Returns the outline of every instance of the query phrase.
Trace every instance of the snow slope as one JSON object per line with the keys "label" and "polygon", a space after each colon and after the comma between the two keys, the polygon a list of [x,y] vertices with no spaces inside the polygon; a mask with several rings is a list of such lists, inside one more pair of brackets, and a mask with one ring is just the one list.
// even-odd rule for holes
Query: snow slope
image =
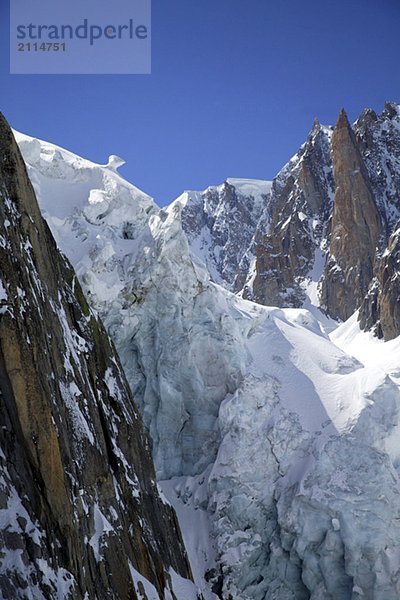
{"label": "snow slope", "polygon": [[[152,438],[154,459],[164,493],[177,509],[198,586],[212,600],[211,586],[221,597],[248,600],[354,599],[395,600],[400,596],[399,561],[400,546],[399,419],[400,394],[396,379],[361,355],[358,360],[345,351],[347,347],[340,336],[332,342],[319,321],[308,310],[267,308],[240,299],[211,281],[203,263],[192,255],[181,222],[181,201],[161,211],[148,197],[107,167],[93,164],[45,143],[19,135],[20,143],[45,216],[61,248],[73,263],[92,306],[99,311],[119,351],[128,378]],[[202,578],[205,569],[210,586]]]}

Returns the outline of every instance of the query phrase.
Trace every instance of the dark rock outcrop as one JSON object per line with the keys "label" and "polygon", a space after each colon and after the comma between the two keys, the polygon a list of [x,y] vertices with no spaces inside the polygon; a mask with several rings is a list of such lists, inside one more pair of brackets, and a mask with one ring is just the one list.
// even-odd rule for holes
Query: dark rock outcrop
{"label": "dark rock outcrop", "polygon": [[369,177],[384,229],[382,236],[384,244],[375,261],[374,275],[368,293],[363,301],[360,309],[359,318],[361,329],[373,329],[378,336],[388,340],[400,335],[400,319],[399,310],[400,292],[398,279],[399,267],[399,230],[400,204],[400,105],[387,102],[381,114],[377,115],[369,109],[364,111],[354,126],[358,143],[368,170]]}
{"label": "dark rock outcrop", "polygon": [[89,310],[71,266],[61,255],[41,214],[23,162],[11,131],[4,118],[0,116],[0,513],[0,589],[4,598],[15,599],[29,597],[89,599],[134,599],[138,597],[134,573],[139,572],[153,584],[162,598],[169,585],[169,567],[184,577],[192,578],[173,510],[159,498],[148,442],[114,349],[101,323]]}
{"label": "dark rock outcrop", "polygon": [[381,219],[375,202],[367,170],[358,147],[355,135],[348,121],[346,113],[342,110],[332,136],[332,151],[335,187],[335,192],[332,215],[329,253],[322,283],[321,304],[332,318],[344,320],[348,319],[360,305],[364,298],[373,275],[374,262],[382,231]]}
{"label": "dark rock outcrop", "polygon": [[213,280],[231,290],[236,289],[235,279],[241,259],[251,243],[259,219],[264,205],[268,202],[270,182],[247,180],[227,180],[222,185],[208,188],[202,192],[187,192],[177,201],[182,202],[181,220],[183,228],[191,245],[196,247],[196,252],[206,264]]}
{"label": "dark rock outcrop", "polygon": [[[331,208],[332,187],[333,187],[329,140],[330,130],[322,127],[316,120],[306,143],[273,182],[269,211],[271,219],[264,218],[257,233],[255,276],[252,282],[244,287],[243,296],[265,305],[300,307],[304,300],[304,290],[301,285],[305,278],[312,268],[316,252],[322,245]],[[263,225],[268,231],[262,235],[260,229]]]}
{"label": "dark rock outcrop", "polygon": [[365,330],[373,329],[379,337],[383,338],[387,341],[400,335],[400,222],[389,240],[387,249],[380,260],[377,263],[375,270],[375,277],[372,282],[369,291],[362,304],[360,310],[359,319],[361,328]]}
{"label": "dark rock outcrop", "polygon": [[393,230],[399,217],[400,199],[400,106],[396,104],[387,102],[382,113],[378,115],[370,109],[365,109],[353,127],[356,137],[357,144],[368,172],[369,181],[373,191],[374,199],[380,214],[385,235],[387,240]]}

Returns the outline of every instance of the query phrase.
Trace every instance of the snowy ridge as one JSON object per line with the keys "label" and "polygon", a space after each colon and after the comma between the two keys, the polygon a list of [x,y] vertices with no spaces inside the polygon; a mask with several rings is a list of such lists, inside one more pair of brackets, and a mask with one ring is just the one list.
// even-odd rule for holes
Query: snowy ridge
{"label": "snowy ridge", "polygon": [[158,213],[158,209],[150,197],[128,182],[107,165],[100,165],[81,158],[57,146],[14,132],[16,138],[27,165],[29,174],[37,195],[41,202],[41,209],[57,242],[61,236],[66,236],[59,244],[60,248],[68,247],[68,257],[74,265],[80,265],[78,275],[85,273],[85,264],[91,264],[90,253],[102,264],[107,262],[109,267],[97,280],[97,292],[104,303],[123,286],[124,281],[121,269],[112,269],[117,263],[121,263],[126,253],[134,251],[136,236],[141,235],[150,215]]}
{"label": "snowy ridge", "polygon": [[[177,508],[183,528],[198,510],[198,524],[209,520],[201,540],[197,529],[184,531],[198,585],[207,600],[215,597],[202,576],[207,568],[209,584],[225,599],[257,600],[348,599],[395,600],[399,597],[400,513],[399,455],[400,393],[394,373],[400,372],[400,367],[394,358],[390,373],[346,352],[347,344],[338,332],[333,344],[320,321],[305,309],[271,309],[240,299],[210,280],[203,263],[190,252],[190,235],[180,221],[194,218],[191,231],[199,237],[206,221],[198,220],[197,209],[184,215],[185,207],[215,205],[223,211],[239,194],[233,183],[179,200],[165,210],[159,210],[149,199],[118,177],[110,183],[108,171],[97,164],[82,170],[80,160],[44,152],[46,158],[30,163],[29,140],[23,149],[41,205],[63,251],[72,260],[91,304],[99,311],[118,349],[130,384],[152,438],[154,459],[165,495]],[[58,189],[66,211],[62,219],[52,213],[52,189]],[[94,194],[98,201],[92,204],[92,187],[108,194]],[[121,211],[121,198],[129,198]],[[75,185],[79,175],[82,187]]]}
{"label": "snowy ridge", "polygon": [[241,195],[250,199],[253,198],[255,202],[261,205],[263,209],[265,205],[265,200],[268,196],[271,190],[272,185],[272,181],[255,179],[235,178],[227,178],[226,182],[234,187]]}

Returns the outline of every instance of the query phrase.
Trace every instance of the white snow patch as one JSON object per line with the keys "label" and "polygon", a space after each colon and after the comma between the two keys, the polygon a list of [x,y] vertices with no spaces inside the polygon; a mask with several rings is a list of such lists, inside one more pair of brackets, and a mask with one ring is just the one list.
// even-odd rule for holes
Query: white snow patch
{"label": "white snow patch", "polygon": [[207,474],[198,478],[173,478],[169,480],[159,482],[159,485],[175,510],[178,518],[184,542],[189,558],[196,586],[201,592],[205,600],[217,600],[217,596],[212,592],[209,585],[205,580],[204,576],[207,571],[215,567],[216,552],[215,545],[212,539],[209,515],[205,509],[200,507],[198,493],[202,494],[204,502],[207,496]]}
{"label": "white snow patch", "polygon": [[[134,585],[136,594],[140,600],[146,598],[146,600],[160,600],[159,594],[156,589],[153,585],[133,567],[133,566],[129,561],[129,564],[132,581]],[[178,598],[178,600],[184,600],[179,598]],[[143,594],[144,591],[145,597]]]}
{"label": "white snow patch", "polygon": [[94,529],[95,530],[93,535],[89,541],[89,545],[92,547],[95,557],[98,562],[102,560],[101,551],[102,546],[107,543],[105,537],[114,531],[113,527],[108,520],[104,515],[100,509],[99,505],[96,503],[93,508]]}

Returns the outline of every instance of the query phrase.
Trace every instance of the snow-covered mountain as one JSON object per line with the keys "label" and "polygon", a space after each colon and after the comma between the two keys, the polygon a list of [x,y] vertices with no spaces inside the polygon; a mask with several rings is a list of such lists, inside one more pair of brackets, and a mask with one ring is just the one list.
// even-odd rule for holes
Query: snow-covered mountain
{"label": "snow-covered mountain", "polygon": [[175,201],[182,204],[182,224],[189,241],[191,251],[206,264],[213,280],[232,291],[240,292],[243,297],[267,305],[300,307],[309,296],[317,303],[315,287],[323,272],[323,257],[326,253],[329,233],[327,225],[332,209],[334,189],[331,149],[332,128],[323,126],[316,120],[307,140],[272,182],[252,180],[227,180],[223,186],[208,189],[204,192],[187,192]]}
{"label": "snow-covered mountain", "polygon": [[[383,274],[390,252],[388,245],[390,236],[395,232],[400,214],[400,105],[388,102],[379,116],[368,108],[351,127],[343,110],[334,128],[323,126],[316,119],[306,142],[269,185],[265,182],[264,193],[258,194],[259,202],[254,203],[255,192],[245,191],[235,199],[235,193],[227,183],[221,188],[211,188],[205,192],[177,200],[184,204],[182,223],[193,253],[206,263],[213,279],[225,287],[261,304],[284,307],[321,307],[329,316],[344,321],[362,306],[360,316],[362,327],[375,326],[377,333],[387,339],[400,333],[391,315],[395,309],[396,299],[388,300],[387,290],[383,293]],[[231,218],[231,210],[225,198],[234,199],[243,220],[243,236]],[[214,222],[226,241],[228,250],[224,251],[210,234]]]}
{"label": "snow-covered mountain", "polygon": [[[332,130],[316,123],[306,144],[271,186],[260,184],[265,193],[243,192],[242,184],[232,181],[202,194],[188,194],[161,211],[150,198],[120,177],[114,168],[94,164],[53,145],[24,136],[17,136],[44,214],[61,250],[71,259],[91,306],[100,314],[118,350],[126,374],[152,440],[154,462],[165,494],[176,508],[197,585],[207,600],[218,598],[247,600],[350,599],[396,600],[400,594],[399,554],[400,550],[399,412],[400,408],[398,340],[386,343],[360,331],[356,313],[342,326],[320,315],[316,317],[303,308],[268,308],[235,295],[211,279],[232,286],[233,282],[223,277],[239,257],[220,262],[216,251],[221,228],[233,245],[236,223],[235,212],[226,216],[204,215],[209,206],[229,207],[229,202],[246,203],[246,196],[257,209],[257,223],[273,223],[273,231],[282,231],[281,247],[271,276],[282,304],[283,279],[296,276],[285,271],[284,250],[293,247],[300,269],[304,249],[304,277],[294,282],[292,297],[300,302],[313,294],[323,270],[312,278],[317,252],[329,251],[329,226],[335,191],[330,153]],[[377,352],[382,358],[376,366],[372,358]]]}

